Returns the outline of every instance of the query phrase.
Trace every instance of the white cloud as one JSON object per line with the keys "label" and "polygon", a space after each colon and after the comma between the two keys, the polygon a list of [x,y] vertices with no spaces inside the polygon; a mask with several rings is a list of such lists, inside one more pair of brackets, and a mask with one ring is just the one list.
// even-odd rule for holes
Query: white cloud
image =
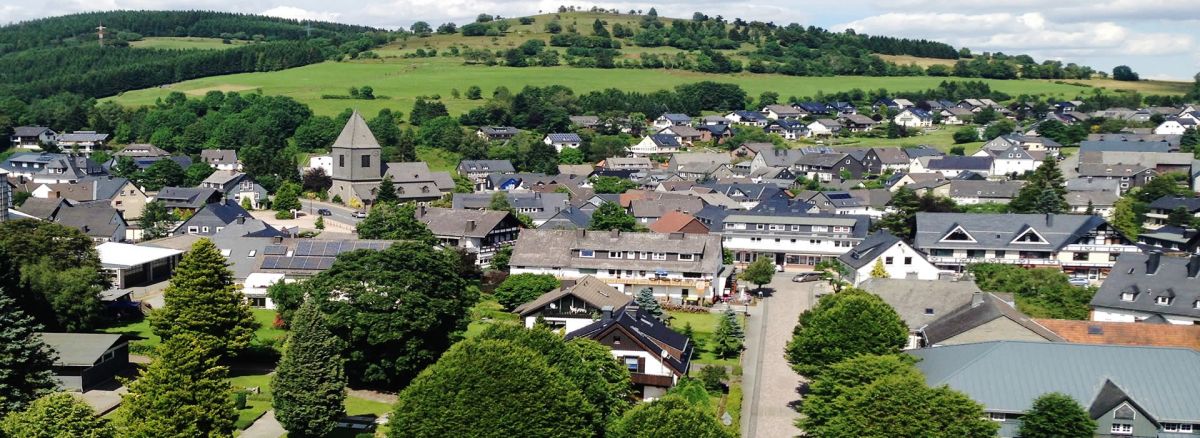
{"label": "white cloud", "polygon": [[321,12],[311,11],[295,7],[287,6],[278,6],[261,12],[262,15],[299,20],[307,20],[336,22],[342,14],[334,12]]}
{"label": "white cloud", "polygon": [[875,0],[871,6],[890,11],[958,12],[967,11],[978,14],[995,12],[1036,11],[1057,22],[1092,22],[1110,20],[1140,20],[1183,21],[1196,20],[1196,14],[1187,12],[1189,7],[1177,0],[1057,0],[1053,2],[1042,0],[960,0],[949,2],[942,0]]}

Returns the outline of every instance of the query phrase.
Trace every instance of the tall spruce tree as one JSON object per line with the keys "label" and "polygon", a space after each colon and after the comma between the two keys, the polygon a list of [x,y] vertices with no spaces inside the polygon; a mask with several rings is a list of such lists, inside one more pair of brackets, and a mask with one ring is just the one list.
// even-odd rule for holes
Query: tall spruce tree
{"label": "tall spruce tree", "polygon": [[727,308],[718,324],[717,328],[713,335],[713,342],[712,351],[718,356],[724,358],[737,356],[742,351],[745,334],[741,325],[732,309]]}
{"label": "tall spruce tree", "polygon": [[51,370],[54,364],[54,351],[44,344],[37,332],[39,328],[31,317],[27,316],[16,304],[15,300],[0,288],[0,419],[7,413],[23,410],[30,402],[54,389],[56,384]]}
{"label": "tall spruce tree", "polygon": [[1009,204],[1012,211],[1020,213],[1064,213],[1068,207],[1065,197],[1066,191],[1064,178],[1053,157],[1047,156],[1045,160],[1030,176],[1015,198]]}
{"label": "tall spruce tree", "polygon": [[291,334],[272,381],[275,416],[291,436],[299,438],[324,436],[332,431],[344,410],[346,378],[339,339],[330,331],[315,302],[309,300],[302,305],[295,315],[291,325]]}
{"label": "tall spruce tree", "polygon": [[200,239],[184,256],[164,293],[165,307],[151,314],[151,326],[154,332],[165,340],[186,333],[209,336],[220,341],[221,345],[217,352],[234,354],[248,347],[258,326],[237,285],[233,284],[232,274],[218,248],[208,239]]}
{"label": "tall spruce tree", "polygon": [[124,427],[123,436],[131,438],[181,438],[231,436],[237,414],[230,386],[227,380],[227,368],[217,365],[222,341],[211,337],[184,332],[165,340],[156,348],[154,361],[141,372],[138,379],[128,384],[129,392],[123,396]]}

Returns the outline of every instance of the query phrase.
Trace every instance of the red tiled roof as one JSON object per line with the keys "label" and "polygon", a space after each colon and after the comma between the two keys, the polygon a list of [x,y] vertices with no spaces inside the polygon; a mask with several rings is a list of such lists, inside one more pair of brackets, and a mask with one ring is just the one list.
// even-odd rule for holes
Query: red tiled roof
{"label": "red tiled roof", "polygon": [[1185,325],[1142,323],[1106,322],[1048,319],[1036,319],[1035,321],[1071,343],[1146,346],[1187,348],[1200,351],[1200,325]]}

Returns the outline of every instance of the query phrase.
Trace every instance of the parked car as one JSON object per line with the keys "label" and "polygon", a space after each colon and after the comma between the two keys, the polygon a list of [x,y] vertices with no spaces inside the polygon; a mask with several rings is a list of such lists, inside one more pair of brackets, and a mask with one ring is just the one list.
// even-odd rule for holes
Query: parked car
{"label": "parked car", "polygon": [[1086,287],[1090,285],[1090,280],[1084,277],[1073,277],[1068,280],[1069,284],[1074,285],[1072,286]]}
{"label": "parked car", "polygon": [[366,218],[367,216],[367,212],[363,211],[356,211],[351,215],[355,218],[360,218],[358,219]]}
{"label": "parked car", "polygon": [[816,272],[803,272],[794,276],[792,279],[793,282],[806,282],[819,281],[821,278],[821,274]]}
{"label": "parked car", "polygon": [[317,213],[321,216],[331,216],[332,214],[330,210],[328,209],[322,208],[317,210]]}

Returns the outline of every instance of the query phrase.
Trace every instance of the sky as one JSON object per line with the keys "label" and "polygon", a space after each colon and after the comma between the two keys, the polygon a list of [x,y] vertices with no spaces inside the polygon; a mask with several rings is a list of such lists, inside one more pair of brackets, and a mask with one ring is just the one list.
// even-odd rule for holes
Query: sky
{"label": "sky", "polygon": [[665,2],[609,1],[574,3],[552,0],[366,0],[333,2],[326,0],[0,0],[0,24],[83,11],[123,9],[193,9],[254,13],[290,18],[324,20],[394,29],[421,20],[435,25],[445,22],[469,23],[479,12],[509,17],[554,11],[562,4],[623,10],[647,10],[654,6],[661,17],[687,17],[698,11],[711,16],[820,26],[834,30],[852,29],[860,33],[930,39],[981,52],[986,51],[1030,55],[1039,60],[1052,59],[1088,65],[1104,71],[1124,63],[1148,79],[1191,80],[1200,69],[1200,12],[1178,0],[885,0],[841,0],[832,8],[829,2],[762,0],[669,0]]}

